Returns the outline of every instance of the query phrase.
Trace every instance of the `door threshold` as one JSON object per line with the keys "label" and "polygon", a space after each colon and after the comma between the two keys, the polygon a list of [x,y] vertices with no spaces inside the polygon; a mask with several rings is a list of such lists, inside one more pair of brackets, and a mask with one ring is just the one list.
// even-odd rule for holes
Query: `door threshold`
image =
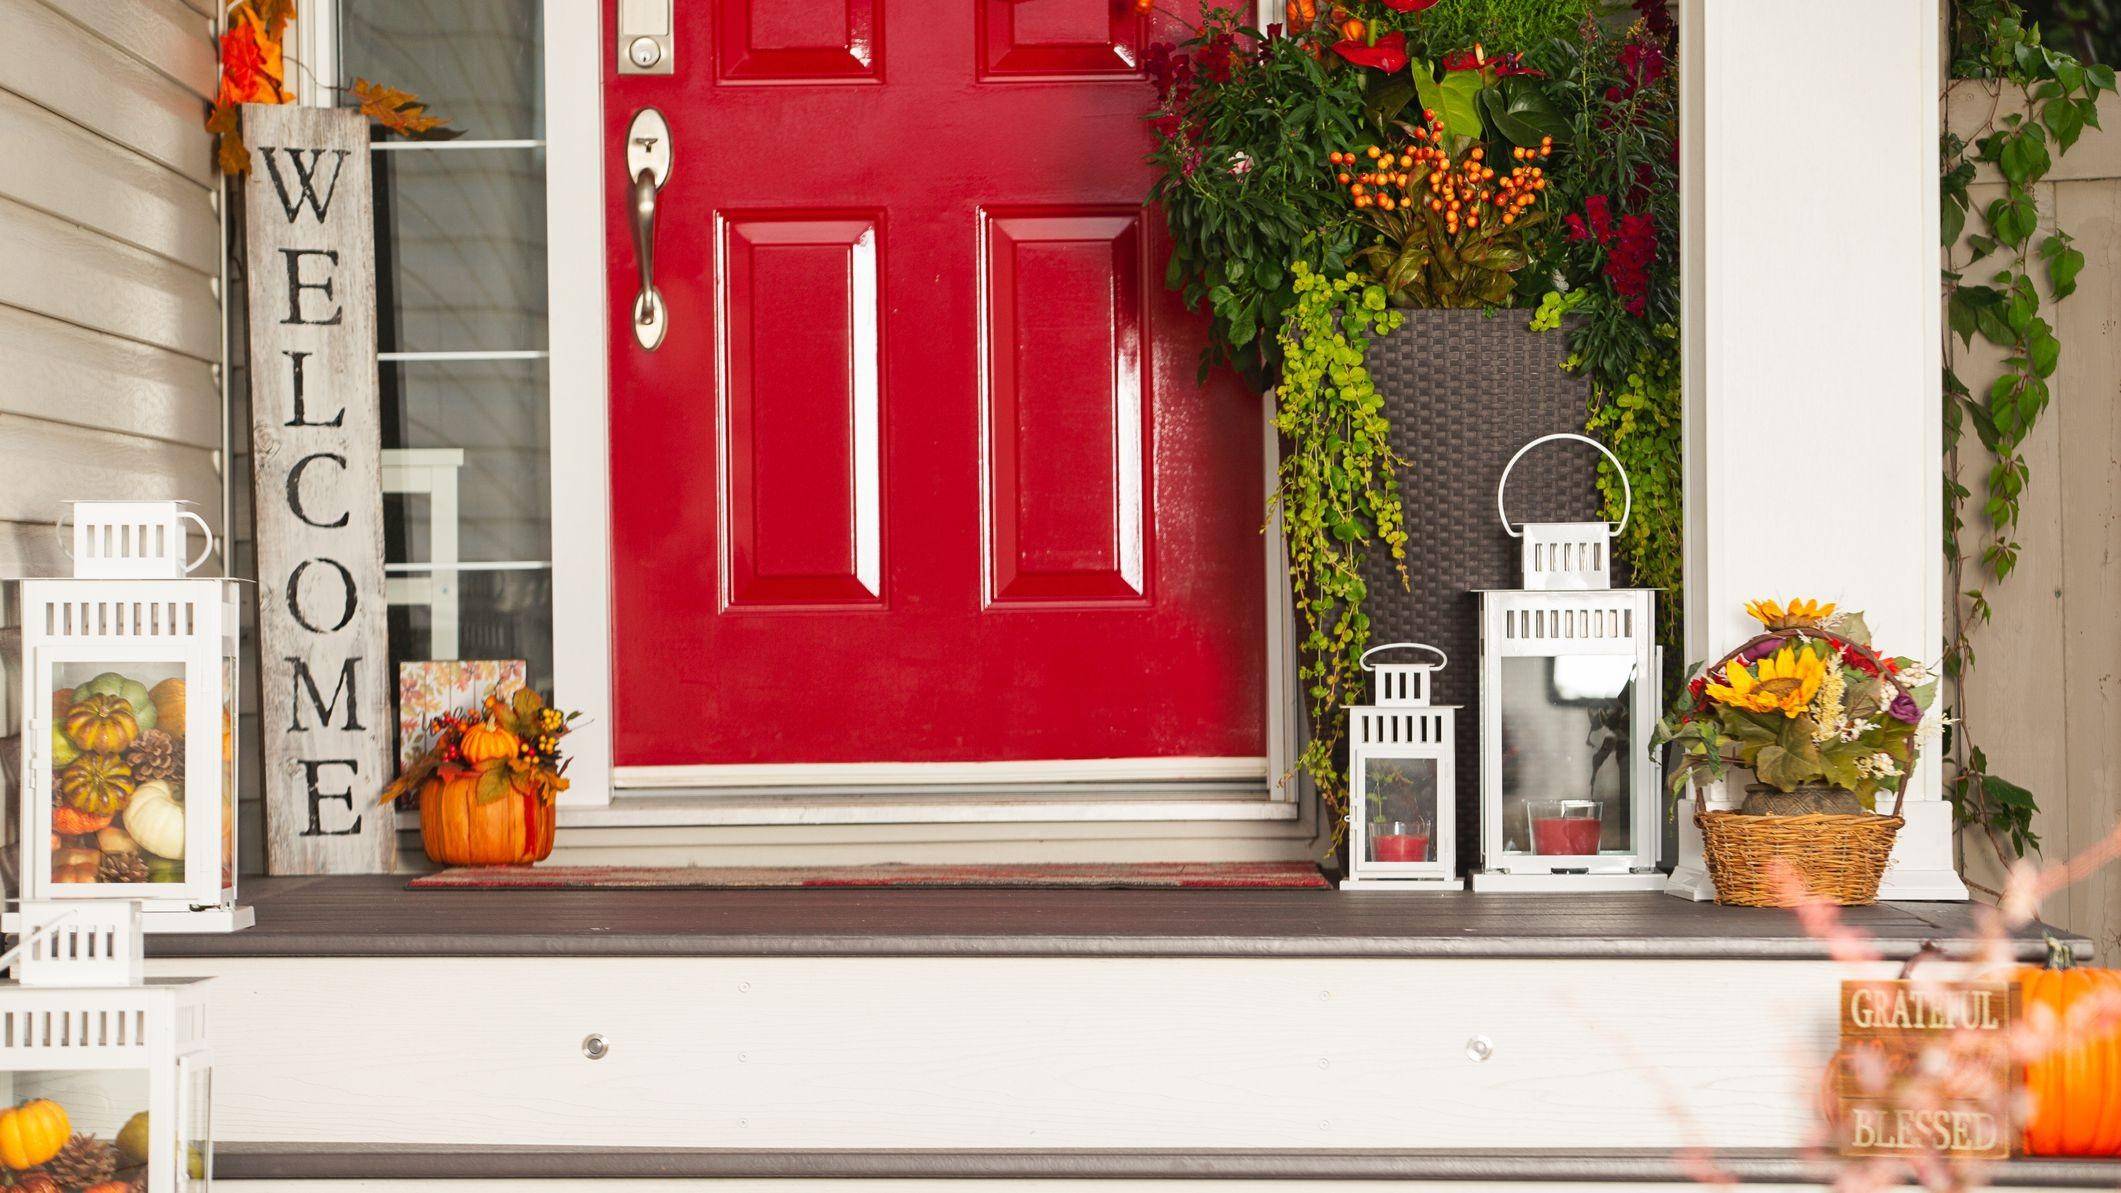
{"label": "door threshold", "polygon": [[1295,801],[1272,799],[1264,789],[1213,792],[1076,792],[1027,790],[946,792],[878,791],[855,794],[781,793],[696,793],[620,794],[607,805],[560,807],[561,828],[964,823],[1220,821],[1297,821],[1300,814]]}

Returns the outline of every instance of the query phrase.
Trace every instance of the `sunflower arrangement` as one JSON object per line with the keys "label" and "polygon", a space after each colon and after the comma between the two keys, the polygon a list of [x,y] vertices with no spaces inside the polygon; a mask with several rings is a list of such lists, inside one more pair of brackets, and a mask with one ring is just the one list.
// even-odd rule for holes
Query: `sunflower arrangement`
{"label": "sunflower arrangement", "polygon": [[[1914,766],[1925,715],[1934,699],[1936,682],[1916,659],[1878,655],[1863,617],[1814,600],[1757,600],[1745,606],[1764,631],[1690,680],[1655,733],[1653,744],[1678,743],[1680,758],[1669,774],[1675,798],[1698,772],[1705,780],[1721,779],[1732,764],[1749,768],[1761,784],[1777,793],[1822,792],[1875,811],[1879,794],[1900,792]],[[1771,798],[1760,810],[1778,811]],[[1806,806],[1802,812],[1835,809]]]}

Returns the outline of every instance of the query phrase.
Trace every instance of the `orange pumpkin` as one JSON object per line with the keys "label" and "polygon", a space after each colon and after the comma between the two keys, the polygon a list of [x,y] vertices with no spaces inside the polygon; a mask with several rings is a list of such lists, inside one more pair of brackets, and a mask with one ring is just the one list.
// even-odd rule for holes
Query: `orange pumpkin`
{"label": "orange pumpkin", "polygon": [[32,1099],[0,1112],[0,1162],[17,1171],[40,1165],[55,1157],[71,1135],[71,1123],[65,1110],[57,1103],[47,1099]]}
{"label": "orange pumpkin", "polygon": [[2052,1033],[2053,1048],[2026,1065],[2025,1086],[2031,1103],[2024,1133],[2024,1150],[2029,1155],[2121,1156],[2121,969],[2063,968],[2024,968],[2017,975],[2025,1024],[2036,1032]]}
{"label": "orange pumpkin", "polygon": [[520,739],[513,733],[499,726],[495,721],[488,719],[464,729],[459,740],[459,749],[464,760],[473,766],[490,761],[504,761],[515,757],[520,749]]}
{"label": "orange pumpkin", "polygon": [[527,792],[512,785],[497,798],[482,803],[478,797],[479,771],[464,771],[448,779],[436,774],[420,786],[419,797],[423,846],[429,858],[439,864],[469,866],[522,865],[544,860],[553,850],[557,808],[534,789]]}
{"label": "orange pumpkin", "polygon": [[130,703],[123,696],[100,694],[75,702],[64,715],[64,729],[70,740],[82,750],[117,753],[133,743],[139,733],[139,726]]}

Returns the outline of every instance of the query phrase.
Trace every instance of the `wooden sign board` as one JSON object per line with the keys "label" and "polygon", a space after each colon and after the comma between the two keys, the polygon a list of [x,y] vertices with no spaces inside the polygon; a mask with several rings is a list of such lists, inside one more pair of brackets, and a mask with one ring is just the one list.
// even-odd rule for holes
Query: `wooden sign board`
{"label": "wooden sign board", "polygon": [[1840,1048],[1833,1065],[1833,1114],[1843,1155],[1881,1157],[1935,1154],[1957,1159],[2001,1159],[2010,1156],[2015,1135],[2008,1111],[2014,1073],[2009,1051],[2009,1030],[2017,1015],[2015,986],[2007,982],[1921,982],[1903,981],[1843,981],[1841,989]]}
{"label": "wooden sign board", "polygon": [[356,112],[309,107],[245,105],[240,118],[252,165],[245,188],[252,433],[268,870],[275,874],[366,873],[391,871],[396,857],[395,814],[375,801],[391,774],[390,684],[384,576],[371,169],[367,120]]}

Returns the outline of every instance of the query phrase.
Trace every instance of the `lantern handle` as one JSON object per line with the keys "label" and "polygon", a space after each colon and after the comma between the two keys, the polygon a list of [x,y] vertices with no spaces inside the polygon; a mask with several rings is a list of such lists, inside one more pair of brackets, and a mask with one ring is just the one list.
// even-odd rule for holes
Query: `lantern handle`
{"label": "lantern handle", "polygon": [[198,569],[212,552],[215,544],[215,538],[210,526],[199,514],[189,509],[178,511],[181,518],[188,519],[198,527],[202,537],[202,544],[198,556],[185,564],[184,571],[188,574]]}
{"label": "lantern handle", "polygon": [[1448,667],[1448,657],[1442,649],[1425,643],[1405,642],[1394,642],[1371,647],[1360,656],[1359,664],[1365,672],[1375,669],[1370,661],[1371,656],[1380,652],[1397,649],[1424,650],[1434,653],[1439,661],[1434,668],[1438,672]]}
{"label": "lantern handle", "polygon": [[1522,536],[1522,532],[1511,523],[1504,504],[1507,481],[1517,462],[1534,448],[1549,442],[1567,440],[1579,441],[1593,446],[1612,463],[1621,481],[1624,496],[1623,515],[1618,525],[1609,527],[1615,537],[1623,533],[1631,516],[1632,506],[1632,489],[1627,473],[1619,460],[1605,445],[1590,437],[1575,433],[1552,433],[1532,440],[1519,449],[1510,459],[1498,483],[1497,510],[1507,534],[1514,538]]}

